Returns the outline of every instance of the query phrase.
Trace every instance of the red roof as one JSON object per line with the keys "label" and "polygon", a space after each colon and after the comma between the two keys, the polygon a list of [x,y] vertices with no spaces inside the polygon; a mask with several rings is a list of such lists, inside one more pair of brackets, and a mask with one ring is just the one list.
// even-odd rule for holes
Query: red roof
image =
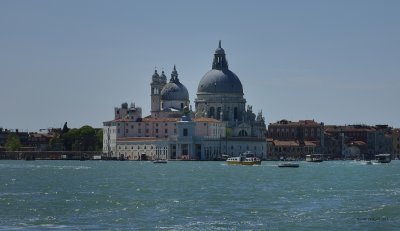
{"label": "red roof", "polygon": [[222,122],[213,118],[201,117],[197,118],[194,118],[193,121],[196,122],[210,122],[218,123]]}

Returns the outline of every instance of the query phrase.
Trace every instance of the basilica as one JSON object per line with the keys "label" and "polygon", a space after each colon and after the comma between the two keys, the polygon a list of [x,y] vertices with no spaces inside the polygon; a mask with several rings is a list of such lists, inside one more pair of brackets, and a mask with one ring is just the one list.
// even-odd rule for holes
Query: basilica
{"label": "basilica", "polygon": [[221,46],[221,40],[218,47],[215,51],[212,63],[212,68],[200,80],[197,90],[197,97],[194,101],[195,111],[191,108],[188,90],[183,83],[184,78],[179,78],[178,72],[175,65],[168,81],[164,71],[159,75],[156,69],[150,81],[151,101],[151,110],[150,115],[143,117],[141,108],[133,104],[124,103],[119,107],[114,108],[114,119],[103,123],[103,154],[110,158],[133,160],[175,159],[186,160],[211,160],[220,159],[224,156],[239,156],[242,152],[250,151],[261,158],[266,158],[267,153],[266,130],[265,122],[261,112],[256,115],[252,110],[251,106],[247,105],[244,96],[242,83],[236,74],[229,69],[225,51]]}

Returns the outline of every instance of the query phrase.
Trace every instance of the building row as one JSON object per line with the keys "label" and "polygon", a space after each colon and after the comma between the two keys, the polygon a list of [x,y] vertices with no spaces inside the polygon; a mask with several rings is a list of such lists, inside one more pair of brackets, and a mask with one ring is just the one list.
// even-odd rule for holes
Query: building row
{"label": "building row", "polygon": [[[4,129],[0,127],[0,151],[5,151],[5,147],[8,138],[10,134],[15,134],[18,138],[21,144],[21,151],[45,151],[49,150],[50,146],[50,140],[57,137],[55,129],[43,129],[38,132],[30,132],[22,131],[18,129]],[[62,149],[60,144],[56,146],[58,150]],[[54,144],[53,146],[52,148],[54,148]]]}
{"label": "building row", "polygon": [[306,154],[321,153],[332,159],[340,159],[347,158],[353,159],[358,158],[373,159],[376,154],[385,153],[389,153],[398,158],[400,154],[400,129],[394,129],[386,125],[377,125],[373,126],[365,125],[345,125],[341,126],[335,125],[324,125],[324,123],[319,123],[313,120],[301,120],[293,122],[286,120],[282,120],[268,125],[267,139],[268,147],[268,159],[275,159],[283,158],[292,159],[303,159]]}

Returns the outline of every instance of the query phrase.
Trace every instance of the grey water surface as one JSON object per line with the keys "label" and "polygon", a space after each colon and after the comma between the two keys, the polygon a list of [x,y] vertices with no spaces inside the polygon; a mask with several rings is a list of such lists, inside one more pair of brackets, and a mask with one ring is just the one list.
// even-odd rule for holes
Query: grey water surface
{"label": "grey water surface", "polygon": [[300,168],[277,168],[278,162],[263,162],[261,166],[229,166],[222,162],[206,162],[170,161],[166,164],[155,164],[148,162],[109,161],[16,161],[0,160],[0,230],[400,230],[400,161],[393,161],[389,164],[380,164],[366,165],[362,162],[350,161],[328,161],[320,163],[299,162]]}

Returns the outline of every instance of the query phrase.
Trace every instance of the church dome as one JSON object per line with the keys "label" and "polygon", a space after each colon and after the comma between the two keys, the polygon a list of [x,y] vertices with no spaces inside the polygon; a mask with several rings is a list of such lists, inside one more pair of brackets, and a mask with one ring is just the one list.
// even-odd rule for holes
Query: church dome
{"label": "church dome", "polygon": [[189,100],[189,96],[187,88],[182,84],[181,83],[177,83],[169,82],[171,83],[167,83],[163,88],[161,92],[161,99],[164,100],[185,100],[185,101]]}
{"label": "church dome", "polygon": [[237,76],[231,71],[227,69],[218,70],[216,69],[212,69],[205,74],[201,80],[198,86],[198,93],[234,93],[243,94],[243,88],[241,82]]}
{"label": "church dome", "polygon": [[225,52],[221,45],[221,40],[219,46],[215,51],[212,69],[205,74],[201,80],[198,86],[198,93],[226,93],[243,94],[243,89],[242,84],[239,78],[233,72],[228,69],[228,64],[225,56]]}
{"label": "church dome", "polygon": [[178,76],[175,65],[174,67],[174,71],[172,72],[170,82],[168,83],[162,88],[161,93],[161,99],[164,100],[174,100],[189,101],[189,96],[187,88],[179,81]]}

